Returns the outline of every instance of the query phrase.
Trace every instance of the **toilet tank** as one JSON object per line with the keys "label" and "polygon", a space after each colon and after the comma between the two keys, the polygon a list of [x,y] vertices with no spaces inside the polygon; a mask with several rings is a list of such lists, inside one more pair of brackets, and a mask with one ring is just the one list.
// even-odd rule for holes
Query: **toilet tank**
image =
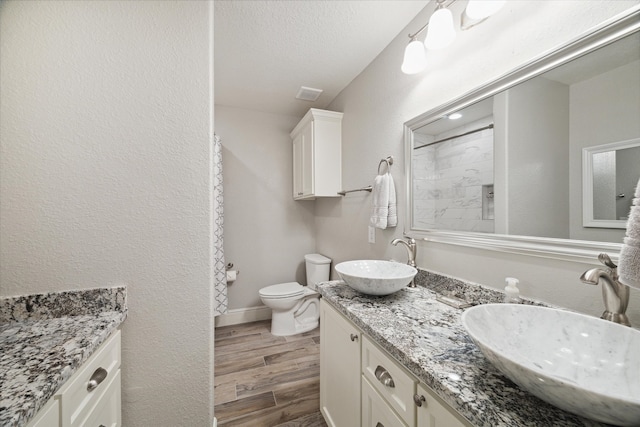
{"label": "toilet tank", "polygon": [[307,254],[305,257],[306,272],[307,286],[314,291],[316,288],[316,284],[320,282],[328,281],[330,276],[330,269],[331,259],[328,258],[320,254]]}

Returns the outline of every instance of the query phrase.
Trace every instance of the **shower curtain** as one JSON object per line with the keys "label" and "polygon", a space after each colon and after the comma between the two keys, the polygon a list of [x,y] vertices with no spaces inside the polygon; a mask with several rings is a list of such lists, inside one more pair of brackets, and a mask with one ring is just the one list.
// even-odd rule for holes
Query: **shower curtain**
{"label": "shower curtain", "polygon": [[228,303],[227,292],[226,267],[223,246],[223,228],[224,223],[223,206],[223,185],[222,162],[222,145],[219,136],[214,134],[213,155],[213,214],[212,229],[213,243],[214,279],[214,316],[226,313]]}

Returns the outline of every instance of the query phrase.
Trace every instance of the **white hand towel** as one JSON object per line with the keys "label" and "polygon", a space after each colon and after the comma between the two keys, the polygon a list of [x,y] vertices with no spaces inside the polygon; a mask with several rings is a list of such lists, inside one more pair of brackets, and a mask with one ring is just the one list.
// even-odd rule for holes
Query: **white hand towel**
{"label": "white hand towel", "polygon": [[637,238],[640,234],[640,179],[636,188],[635,195],[626,226],[627,230],[623,245],[620,253],[619,262],[619,281],[626,285],[640,289],[640,239]]}
{"label": "white hand towel", "polygon": [[376,176],[374,183],[373,190],[372,208],[370,220],[370,225],[380,229],[384,229],[397,226],[397,212],[396,195],[394,182],[390,173],[386,172],[385,174]]}
{"label": "white hand towel", "polygon": [[375,179],[373,189],[372,208],[370,220],[370,225],[380,229],[386,229],[387,225],[389,202],[389,185],[388,174],[377,175]]}
{"label": "white hand towel", "polygon": [[397,217],[397,210],[396,197],[395,186],[393,178],[391,174],[387,172],[388,177],[389,193],[388,216],[387,223],[387,227],[396,227],[398,222]]}

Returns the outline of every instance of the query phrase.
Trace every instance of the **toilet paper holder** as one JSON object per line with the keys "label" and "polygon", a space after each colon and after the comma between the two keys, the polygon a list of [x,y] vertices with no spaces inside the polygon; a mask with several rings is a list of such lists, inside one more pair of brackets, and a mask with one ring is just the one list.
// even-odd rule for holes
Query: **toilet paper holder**
{"label": "toilet paper holder", "polygon": [[[234,265],[234,264],[230,262],[226,264],[225,270],[228,272],[229,272],[233,269]],[[235,274],[236,276],[239,275],[240,271],[239,270],[235,270]]]}

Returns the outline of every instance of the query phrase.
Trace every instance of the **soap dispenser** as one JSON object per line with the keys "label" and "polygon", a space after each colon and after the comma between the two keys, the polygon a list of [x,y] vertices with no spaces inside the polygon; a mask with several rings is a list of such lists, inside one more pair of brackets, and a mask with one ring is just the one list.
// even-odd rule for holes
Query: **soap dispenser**
{"label": "soap dispenser", "polygon": [[508,276],[505,280],[507,284],[505,288],[505,292],[504,301],[506,303],[518,303],[522,302],[522,301],[519,295],[519,290],[517,286],[520,280]]}

